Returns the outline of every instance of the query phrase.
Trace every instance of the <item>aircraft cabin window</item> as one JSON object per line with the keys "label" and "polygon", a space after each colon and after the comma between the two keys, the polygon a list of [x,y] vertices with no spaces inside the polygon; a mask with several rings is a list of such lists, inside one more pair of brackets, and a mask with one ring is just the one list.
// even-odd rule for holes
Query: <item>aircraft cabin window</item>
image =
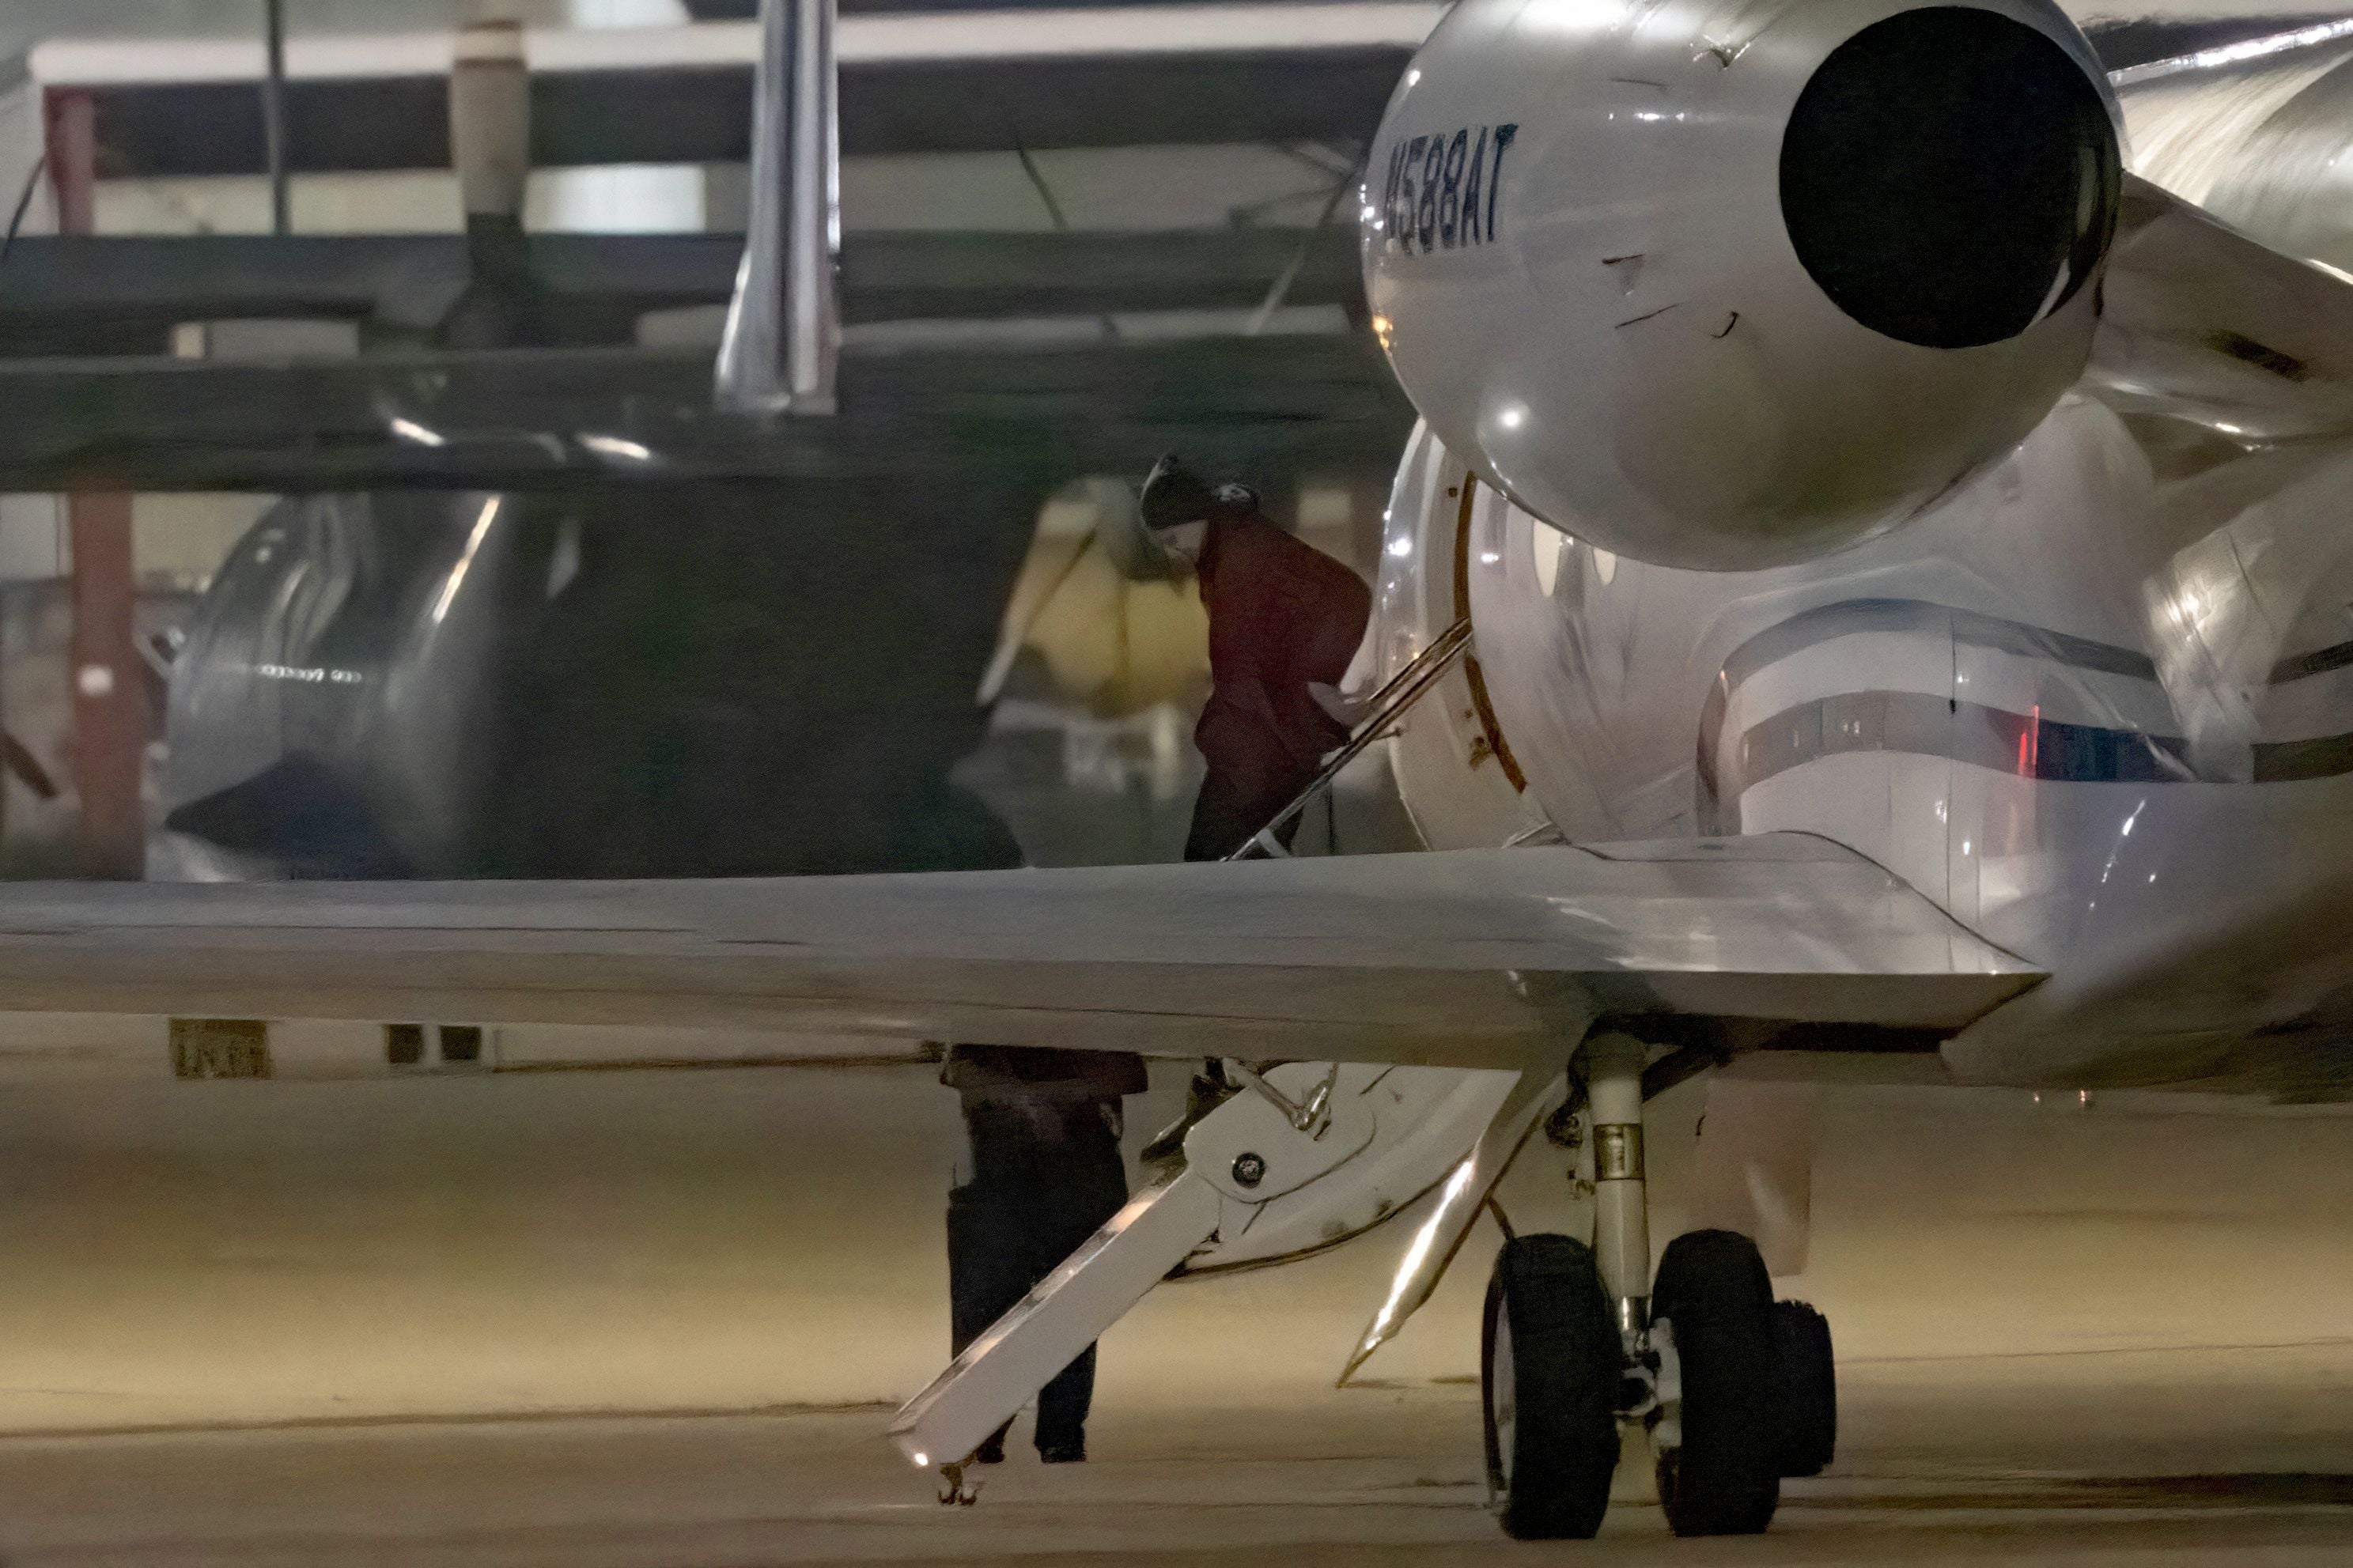
{"label": "aircraft cabin window", "polygon": [[412,1024],[394,1024],[385,1026],[385,1059],[389,1066],[414,1066],[422,1062],[424,1045],[424,1030],[422,1026]]}

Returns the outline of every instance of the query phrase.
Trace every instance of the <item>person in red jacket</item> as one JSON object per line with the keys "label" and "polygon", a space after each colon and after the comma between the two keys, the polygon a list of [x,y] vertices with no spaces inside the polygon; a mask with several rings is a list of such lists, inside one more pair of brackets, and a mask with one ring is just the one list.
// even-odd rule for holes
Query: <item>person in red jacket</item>
{"label": "person in red jacket", "polygon": [[[1167,552],[1197,575],[1208,622],[1212,691],[1196,729],[1196,742],[1208,764],[1185,850],[1187,860],[1219,860],[1242,847],[1314,778],[1325,754],[1349,739],[1348,709],[1336,691],[1364,637],[1371,608],[1370,591],[1352,569],[1287,532],[1264,516],[1256,493],[1241,485],[1209,486],[1172,456],[1162,458],[1146,479],[1140,502],[1142,520]],[[1277,836],[1287,847],[1297,819]]]}
{"label": "person in red jacket", "polygon": [[[1238,483],[1211,487],[1171,456],[1161,458],[1145,483],[1139,506],[1142,521],[1169,556],[1197,575],[1208,623],[1212,689],[1195,732],[1207,766],[1186,846],[1187,860],[1219,860],[1250,842],[1319,773],[1324,755],[1347,741],[1356,717],[1337,689],[1364,637],[1371,608],[1370,591],[1351,569],[1288,533],[1264,516],[1256,492]],[[1145,1163],[1165,1166],[1180,1159],[1186,1132],[1234,1090],[1214,1059],[1193,1080],[1183,1116],[1154,1138],[1140,1155]],[[1295,817],[1275,835],[1287,849],[1296,830]]]}

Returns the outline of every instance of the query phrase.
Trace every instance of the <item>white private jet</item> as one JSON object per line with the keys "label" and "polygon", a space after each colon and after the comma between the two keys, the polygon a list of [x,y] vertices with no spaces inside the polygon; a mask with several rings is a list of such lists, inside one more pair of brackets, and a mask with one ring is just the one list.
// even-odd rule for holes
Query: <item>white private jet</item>
{"label": "white private jet", "polygon": [[[1406,71],[1373,150],[1361,212],[1374,325],[1425,421],[1398,477],[1374,651],[1394,673],[1468,616],[1477,642],[1393,742],[1430,853],[1400,857],[783,882],[15,887],[0,899],[0,1002],[24,1010],[769,1026],[1227,1058],[1245,1089],[1190,1129],[1184,1170],[1154,1184],[900,1415],[892,1435],[914,1464],[947,1469],[1165,1275],[1302,1255],[1365,1230],[1436,1189],[1356,1361],[1424,1301],[1504,1170],[1525,1149],[1567,1145],[1596,1186],[1592,1237],[1512,1236],[1490,1285],[1482,1355],[1488,1470],[1504,1527],[1517,1536],[1589,1536],[1602,1519],[1626,1426],[1646,1430],[1668,1521],[1685,1535],[1763,1530],[1784,1476],[1826,1460],[1836,1418],[1827,1331],[1807,1309],[1775,1301],[1757,1242],[1727,1230],[1676,1237],[1651,1267],[1641,1146],[1645,1093],[1751,1052],[1936,1053],[1957,1081],[2033,1086],[2188,1085],[2314,1097],[2344,1091],[2353,1007],[2353,281],[2323,254],[2339,231],[2313,218],[2347,121],[2326,110],[2353,47],[2327,24],[2105,77],[2077,28],[2045,0],[1918,5],[1900,0],[1460,0]],[[2127,173],[2124,131],[2139,121],[2153,150]],[[2241,233],[2184,199],[2236,205]]]}

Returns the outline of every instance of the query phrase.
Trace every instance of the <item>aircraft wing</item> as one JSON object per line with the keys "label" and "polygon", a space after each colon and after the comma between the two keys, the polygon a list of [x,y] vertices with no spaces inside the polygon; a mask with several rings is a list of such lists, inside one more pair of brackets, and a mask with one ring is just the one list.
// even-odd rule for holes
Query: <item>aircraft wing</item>
{"label": "aircraft wing", "polygon": [[1658,1013],[1757,1023],[1760,1038],[1787,1025],[1859,1026],[1948,1035],[2034,984],[2036,971],[1964,930],[1898,879],[1827,840],[1785,834],[1738,840],[1056,870],[690,882],[17,884],[0,891],[0,1010],[247,1017],[776,1027],[932,1040],[1130,1049],[1166,1054],[1504,1066],[1602,1014]]}
{"label": "aircraft wing", "polygon": [[1965,1031],[1943,1048],[1947,1064],[1962,1081],[2067,1088],[2191,1087],[2269,1094],[2286,1100],[2342,1100],[2353,1094],[2353,1058],[2344,1047],[2353,1034],[2353,943],[2347,937],[2343,916],[2353,904],[2353,872],[2340,868],[2304,879],[2262,909],[2232,911],[2205,931],[2154,946],[2135,963],[2059,981]]}

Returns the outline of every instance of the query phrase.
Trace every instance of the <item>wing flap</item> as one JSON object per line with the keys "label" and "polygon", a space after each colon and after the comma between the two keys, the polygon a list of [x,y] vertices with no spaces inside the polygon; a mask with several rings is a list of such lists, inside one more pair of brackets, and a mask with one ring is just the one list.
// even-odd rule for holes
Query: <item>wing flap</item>
{"label": "wing flap", "polygon": [[2184,1086],[2268,1093],[2292,1100],[2353,1098],[2353,942],[2347,940],[2344,912],[2353,907],[2353,868],[2340,864],[2308,875],[2262,907],[2217,909],[2208,928],[2136,954],[2132,961],[2056,979],[2020,1003],[1969,1027],[1942,1048],[1947,1064],[1961,1081],[2075,1089]]}

